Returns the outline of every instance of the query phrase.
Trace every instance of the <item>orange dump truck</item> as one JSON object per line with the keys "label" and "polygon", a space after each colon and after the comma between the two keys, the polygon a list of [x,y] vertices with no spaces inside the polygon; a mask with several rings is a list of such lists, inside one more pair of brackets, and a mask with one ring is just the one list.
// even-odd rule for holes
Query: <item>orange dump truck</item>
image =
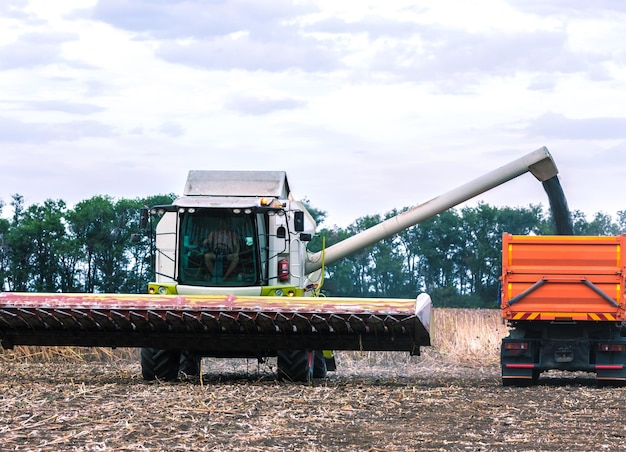
{"label": "orange dump truck", "polygon": [[504,385],[529,384],[536,380],[541,372],[553,369],[572,371],[595,372],[598,380],[626,381],[626,330],[624,323],[626,304],[624,297],[626,260],[623,256],[626,246],[626,236],[607,237],[595,236],[520,236],[504,234],[501,286],[501,302],[502,314],[510,329],[509,335],[502,340],[501,351],[502,380]]}

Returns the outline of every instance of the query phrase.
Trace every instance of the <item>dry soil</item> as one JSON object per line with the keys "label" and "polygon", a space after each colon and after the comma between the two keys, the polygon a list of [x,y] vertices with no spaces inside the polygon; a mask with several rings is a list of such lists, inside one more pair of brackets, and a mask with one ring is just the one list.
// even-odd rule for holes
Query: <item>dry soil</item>
{"label": "dry soil", "polygon": [[0,451],[137,451],[290,451],[294,450],[389,451],[500,451],[609,451],[626,450],[624,388],[599,386],[592,375],[545,374],[536,386],[521,388],[501,386],[498,366],[452,362],[431,352],[417,358],[395,353],[348,353],[338,354],[339,369],[311,385],[278,381],[272,359],[263,364],[244,360],[203,360],[202,378],[186,378],[174,383],[143,382],[135,359],[120,359],[104,362],[67,361],[31,362],[26,359],[0,361]]}

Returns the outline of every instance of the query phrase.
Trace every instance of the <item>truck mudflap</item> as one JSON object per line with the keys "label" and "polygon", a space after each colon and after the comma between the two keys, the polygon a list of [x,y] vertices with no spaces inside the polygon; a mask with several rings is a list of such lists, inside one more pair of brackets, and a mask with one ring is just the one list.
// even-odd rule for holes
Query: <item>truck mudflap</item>
{"label": "truck mudflap", "polygon": [[415,300],[370,298],[292,297],[173,295],[18,293],[0,292],[0,337],[3,347],[10,348],[17,345],[57,346],[142,347],[236,354],[246,352],[266,353],[271,351],[292,349],[377,350],[407,351],[418,355],[421,347],[430,345],[431,300],[427,294],[420,294]]}

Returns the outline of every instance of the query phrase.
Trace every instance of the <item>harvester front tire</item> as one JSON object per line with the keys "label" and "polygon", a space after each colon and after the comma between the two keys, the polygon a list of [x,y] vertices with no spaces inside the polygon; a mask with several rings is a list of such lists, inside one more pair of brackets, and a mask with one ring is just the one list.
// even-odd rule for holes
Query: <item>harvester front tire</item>
{"label": "harvester front tire", "polygon": [[313,351],[313,367],[310,368],[308,362],[308,350],[279,350],[277,353],[277,359],[278,375],[280,379],[296,382],[308,382],[313,378],[322,378],[326,377],[327,373],[326,361],[321,350]]}
{"label": "harvester front tire", "polygon": [[164,381],[175,381],[178,377],[181,356],[180,350],[167,350],[148,348],[142,348],[140,352],[140,359],[143,379],[149,381],[157,380]]}
{"label": "harvester front tire", "polygon": [[192,352],[188,351],[182,351],[180,358],[180,371],[189,376],[200,376],[200,360],[202,359]]}
{"label": "harvester front tire", "polygon": [[313,378],[325,378],[327,375],[328,368],[326,359],[322,350],[316,350],[314,352],[314,356],[313,363],[314,361],[313,374]]}

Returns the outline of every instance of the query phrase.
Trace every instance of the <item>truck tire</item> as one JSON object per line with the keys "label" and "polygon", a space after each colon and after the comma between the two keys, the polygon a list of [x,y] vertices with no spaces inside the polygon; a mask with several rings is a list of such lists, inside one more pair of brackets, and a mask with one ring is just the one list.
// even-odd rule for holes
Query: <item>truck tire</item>
{"label": "truck tire", "polygon": [[532,386],[534,382],[532,379],[522,378],[502,378],[502,385],[504,386],[517,387],[527,387]]}
{"label": "truck tire", "polygon": [[314,378],[322,378],[326,377],[327,373],[326,361],[321,350],[312,351],[313,357],[312,366],[309,366],[309,358],[307,350],[278,350],[277,357],[278,375],[280,379],[296,382],[309,382]]}
{"label": "truck tire", "polygon": [[181,357],[181,352],[178,350],[167,350],[148,348],[142,348],[140,352],[140,361],[144,380],[151,381],[155,380],[168,381],[173,381],[177,379],[178,375]]}

